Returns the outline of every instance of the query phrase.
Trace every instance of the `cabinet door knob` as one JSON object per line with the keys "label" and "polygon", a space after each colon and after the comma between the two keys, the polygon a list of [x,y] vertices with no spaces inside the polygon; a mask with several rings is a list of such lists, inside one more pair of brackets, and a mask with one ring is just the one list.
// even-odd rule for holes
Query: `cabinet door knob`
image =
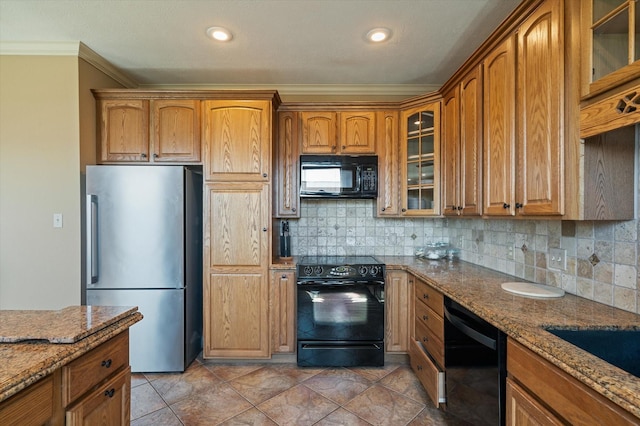
{"label": "cabinet door knob", "polygon": [[143,153],[140,154],[141,158],[146,158],[147,156],[147,154]]}
{"label": "cabinet door knob", "polygon": [[423,315],[423,317],[422,317],[424,321],[428,321],[428,316],[427,315]]}
{"label": "cabinet door knob", "polygon": [[265,232],[267,231],[267,227],[265,227],[262,229],[264,233]]}
{"label": "cabinet door knob", "polygon": [[459,211],[463,210],[463,207],[462,206],[458,206],[457,209]]}
{"label": "cabinet door knob", "polygon": [[286,274],[282,274],[281,278],[284,279],[286,279],[287,275],[286,277]]}
{"label": "cabinet door knob", "polygon": [[296,212],[296,208],[295,207],[291,209],[293,211],[291,212]]}
{"label": "cabinet door knob", "polygon": [[406,212],[407,211],[406,208],[402,208],[402,212]]}
{"label": "cabinet door knob", "polygon": [[267,173],[263,173],[262,177],[263,175],[263,178],[267,178],[268,174],[267,176]]}
{"label": "cabinet door knob", "polygon": [[156,153],[154,153],[153,156],[153,158],[157,158],[160,156]]}
{"label": "cabinet door knob", "polygon": [[427,299],[427,300],[429,299],[429,295],[425,293],[423,295],[423,299]]}
{"label": "cabinet door knob", "polygon": [[428,342],[428,337],[426,336],[424,336],[422,340],[424,341],[422,342]]}
{"label": "cabinet door knob", "polygon": [[110,368],[111,364],[112,364],[112,360],[110,359],[106,360],[103,360],[101,364],[101,366],[106,368]]}
{"label": "cabinet door knob", "polygon": [[385,210],[386,212],[386,208],[384,207],[380,210],[384,212]]}
{"label": "cabinet door knob", "polygon": [[510,208],[510,204],[506,203],[503,203],[503,208],[506,209]]}
{"label": "cabinet door knob", "polygon": [[112,389],[106,390],[104,393],[104,395],[110,398],[112,398],[113,397],[115,393],[115,389],[113,387]]}
{"label": "cabinet door knob", "polygon": [[521,203],[516,202],[515,207],[517,209],[522,208],[523,206],[523,204]]}

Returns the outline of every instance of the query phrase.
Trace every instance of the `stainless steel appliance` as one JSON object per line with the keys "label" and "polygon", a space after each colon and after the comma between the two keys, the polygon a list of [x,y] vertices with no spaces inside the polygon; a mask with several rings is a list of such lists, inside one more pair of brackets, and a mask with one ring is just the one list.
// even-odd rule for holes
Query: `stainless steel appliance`
{"label": "stainless steel appliance", "polygon": [[84,285],[86,305],[116,305],[137,306],[145,318],[130,328],[130,363],[133,372],[160,372],[183,371],[200,352],[202,342],[202,167],[187,168],[182,166],[101,166],[87,166],[86,180],[86,281]]}
{"label": "stainless steel appliance", "polygon": [[302,258],[297,266],[297,362],[299,366],[384,366],[384,288],[385,265],[370,256],[341,257],[333,256],[312,256]]}
{"label": "stainless steel appliance", "polygon": [[300,196],[310,198],[376,198],[378,186],[378,157],[374,155],[360,156],[326,155],[300,155]]}
{"label": "stainless steel appliance", "polygon": [[455,416],[476,425],[505,425],[506,397],[506,334],[461,305],[445,296],[444,308],[445,326],[446,410]]}

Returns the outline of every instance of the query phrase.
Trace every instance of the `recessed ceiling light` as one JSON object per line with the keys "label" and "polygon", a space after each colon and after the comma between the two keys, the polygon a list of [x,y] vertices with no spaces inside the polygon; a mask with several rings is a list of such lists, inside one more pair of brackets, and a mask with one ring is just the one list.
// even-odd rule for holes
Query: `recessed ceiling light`
{"label": "recessed ceiling light", "polygon": [[205,31],[209,37],[218,41],[228,41],[232,39],[232,35],[230,31],[225,28],[221,27],[210,27]]}
{"label": "recessed ceiling light", "polygon": [[391,35],[391,31],[386,28],[375,28],[371,30],[365,35],[367,40],[375,43],[382,42],[389,39]]}

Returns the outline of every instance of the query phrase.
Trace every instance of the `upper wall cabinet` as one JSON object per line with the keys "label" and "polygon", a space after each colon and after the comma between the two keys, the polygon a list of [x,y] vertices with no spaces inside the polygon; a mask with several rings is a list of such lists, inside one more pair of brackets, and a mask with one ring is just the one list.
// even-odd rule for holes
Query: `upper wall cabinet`
{"label": "upper wall cabinet", "polygon": [[149,101],[138,99],[106,99],[98,101],[97,110],[98,137],[97,156],[98,162],[149,162]]}
{"label": "upper wall cabinet", "polygon": [[278,113],[278,134],[277,141],[274,145],[273,168],[274,181],[273,190],[273,201],[274,217],[279,218],[296,218],[300,217],[299,205],[298,183],[299,161],[299,148],[296,137],[298,130],[298,112],[292,111],[284,111]]}
{"label": "upper wall cabinet", "polygon": [[199,162],[201,155],[201,147],[200,130],[201,126],[200,115],[200,100],[151,100],[151,136],[152,160],[156,162]]}
{"label": "upper wall cabinet", "polygon": [[201,154],[200,133],[200,100],[162,99],[120,99],[102,99],[98,101],[98,117],[99,129],[98,144],[98,162],[103,163],[121,162],[130,163],[199,163]]}
{"label": "upper wall cabinet", "polygon": [[375,154],[375,111],[348,111],[344,112],[326,111],[301,111],[300,115],[302,136],[301,154]]}
{"label": "upper wall cabinet", "polygon": [[581,2],[583,8],[582,19],[582,38],[585,44],[583,52],[583,77],[585,81],[582,90],[584,96],[590,96],[609,90],[640,76],[640,28],[640,8],[636,0],[589,0]]}
{"label": "upper wall cabinet", "polygon": [[398,119],[399,115],[397,111],[379,111],[377,119],[378,130],[377,134],[378,150],[378,190],[377,207],[376,212],[378,216],[397,216],[400,212],[400,161],[399,157],[400,153],[400,149],[398,141]]}
{"label": "upper wall cabinet", "polygon": [[486,57],[484,67],[484,214],[490,216],[532,215],[536,216],[559,215],[564,214],[564,149],[563,116],[564,96],[563,1],[545,1],[522,22],[517,31],[517,36],[510,36]]}
{"label": "upper wall cabinet", "polygon": [[204,155],[205,179],[209,181],[257,181],[268,182],[271,178],[270,174],[271,156],[271,124],[272,117],[271,102],[259,100],[242,101],[238,100],[208,100],[203,103],[204,119]]}
{"label": "upper wall cabinet", "polygon": [[443,102],[442,157],[442,202],[443,214],[449,216],[479,216],[482,212],[481,196],[482,174],[482,69],[478,66],[470,72],[444,96]]}
{"label": "upper wall cabinet", "polygon": [[422,106],[406,110],[401,113],[401,118],[403,141],[401,148],[402,168],[402,214],[406,216],[429,216],[438,215],[440,211],[439,197],[440,179],[439,165],[440,157],[440,102],[435,102]]}

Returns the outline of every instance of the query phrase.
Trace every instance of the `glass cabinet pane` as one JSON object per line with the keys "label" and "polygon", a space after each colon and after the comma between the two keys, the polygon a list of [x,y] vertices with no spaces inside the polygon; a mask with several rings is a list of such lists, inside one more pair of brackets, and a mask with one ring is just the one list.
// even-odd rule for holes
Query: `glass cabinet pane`
{"label": "glass cabinet pane", "polygon": [[410,116],[407,121],[407,131],[409,136],[414,135],[416,135],[419,131],[420,127],[420,123],[419,114],[417,113]]}
{"label": "glass cabinet pane", "polygon": [[422,132],[423,131],[428,130],[432,130],[434,126],[434,117],[433,112],[427,111],[423,111],[425,112],[421,112],[421,118],[420,123]]}
{"label": "glass cabinet pane", "polygon": [[417,136],[413,138],[408,138],[407,141],[407,159],[410,160],[416,160],[419,158],[420,152],[420,146],[419,144],[420,140]]}
{"label": "glass cabinet pane", "polygon": [[434,166],[433,161],[428,161],[420,163],[420,185],[430,185],[434,183]]}
{"label": "glass cabinet pane", "polygon": [[424,158],[428,156],[432,156],[434,152],[434,138],[433,134],[429,134],[431,135],[423,136],[421,138],[421,158]]}
{"label": "glass cabinet pane", "polygon": [[629,64],[629,9],[625,8],[610,19],[601,23],[593,28],[593,55],[592,59],[593,69],[592,81],[597,80],[608,74]]}
{"label": "glass cabinet pane", "polygon": [[423,209],[433,209],[433,203],[434,199],[433,194],[433,189],[431,188],[421,189],[421,201],[420,201],[422,210]]}
{"label": "glass cabinet pane", "polygon": [[411,162],[412,163],[407,163],[407,185],[411,186],[412,185],[418,185],[420,180],[420,170],[419,163]]}
{"label": "glass cabinet pane", "polygon": [[602,18],[611,12],[616,8],[628,0],[593,0],[593,19],[592,23],[595,23]]}

